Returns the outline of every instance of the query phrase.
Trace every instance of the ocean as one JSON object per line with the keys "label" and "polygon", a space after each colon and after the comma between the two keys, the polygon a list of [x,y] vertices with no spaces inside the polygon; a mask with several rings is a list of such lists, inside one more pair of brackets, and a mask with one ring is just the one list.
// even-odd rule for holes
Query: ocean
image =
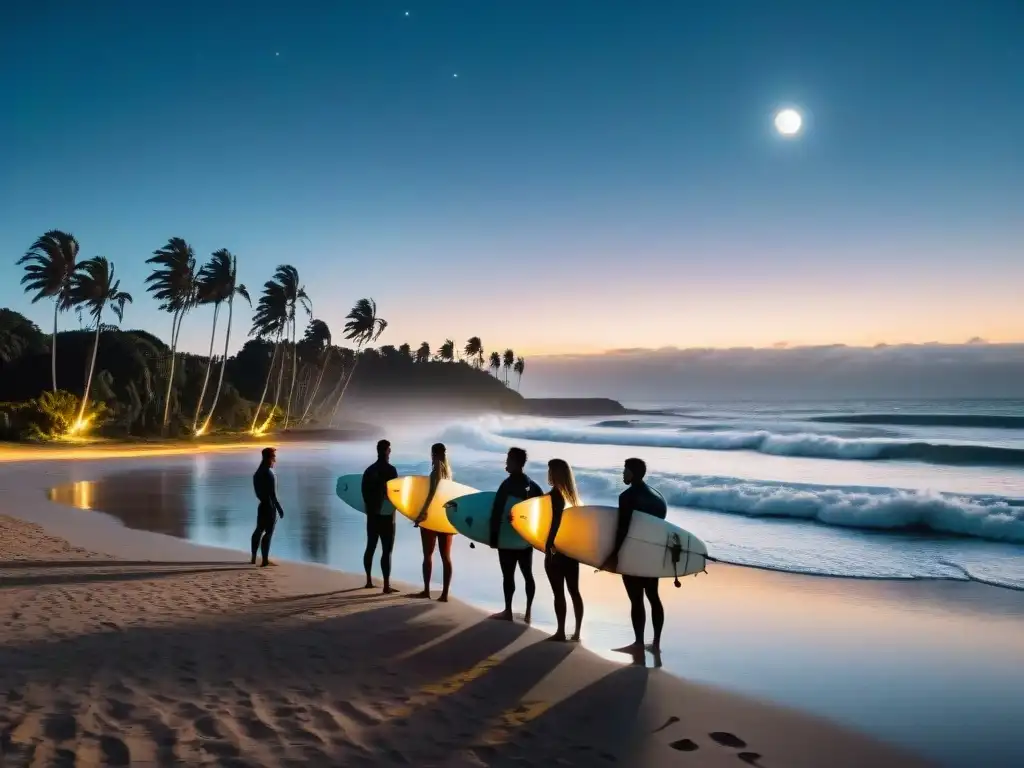
{"label": "ocean", "polygon": [[[615,504],[625,457],[642,456],[649,466],[649,482],[666,495],[671,520],[702,538],[715,559],[738,567],[710,565],[708,573],[684,579],[680,590],[663,581],[667,617],[662,663],[669,672],[815,712],[930,756],[943,765],[1024,765],[1024,746],[1017,733],[1024,702],[1024,401],[870,402],[625,403],[636,412],[609,418],[555,419],[491,416],[427,425],[387,425],[399,473],[425,473],[430,442],[445,441],[457,480],[484,490],[499,485],[507,447],[518,444],[529,452],[528,474],[544,486],[546,460],[560,457],[572,464],[585,503]],[[207,544],[246,550],[254,516],[250,478],[258,456],[208,453],[142,462],[93,482],[87,464],[75,472],[79,482],[56,493],[58,500],[112,513],[130,526],[156,530]],[[361,470],[374,459],[372,443],[280,446],[278,474],[286,517],[275,536],[274,555],[360,571],[365,521],[333,496],[336,476]],[[628,606],[619,579],[584,568],[581,586],[587,606],[583,644],[602,655],[631,640]],[[501,582],[494,552],[456,539],[453,595],[492,611],[501,607]],[[399,520],[394,577],[415,584],[419,579],[419,538],[409,523]],[[535,624],[545,630],[552,626],[551,598],[538,556]],[[524,608],[520,585],[515,610]]]}

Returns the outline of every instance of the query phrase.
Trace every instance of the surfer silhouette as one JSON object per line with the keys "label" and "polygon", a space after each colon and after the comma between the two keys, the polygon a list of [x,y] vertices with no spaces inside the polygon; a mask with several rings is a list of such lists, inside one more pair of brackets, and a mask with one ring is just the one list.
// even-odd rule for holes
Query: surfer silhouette
{"label": "surfer silhouette", "polygon": [[[430,599],[430,581],[432,573],[432,560],[435,549],[439,545],[443,571],[442,592],[438,602],[447,602],[452,575],[451,551],[453,535],[448,533],[441,533],[420,528],[423,559],[422,571],[425,589],[412,597]],[[452,479],[452,471],[446,455],[446,446],[442,443],[436,443],[431,446],[431,466],[429,492],[420,514],[415,521],[417,526],[424,521],[440,480]]]}
{"label": "surfer silhouette", "polygon": [[498,488],[492,508],[490,522],[490,545],[497,549],[502,576],[505,607],[502,612],[495,614],[490,618],[513,621],[512,603],[515,591],[515,573],[517,564],[523,576],[527,600],[524,621],[531,624],[532,608],[536,588],[532,570],[533,547],[515,549],[501,548],[499,544],[502,521],[507,518],[505,510],[509,499],[522,500],[543,495],[543,490],[523,472],[527,461],[527,451],[513,446],[508,452],[506,462],[507,477]]}
{"label": "surfer silhouette", "polygon": [[366,524],[367,542],[363,560],[366,577],[365,589],[374,587],[371,575],[372,563],[378,540],[381,544],[381,566],[383,578],[383,593],[388,594],[398,592],[390,586],[391,559],[395,538],[395,511],[385,511],[385,504],[387,500],[387,482],[398,477],[397,470],[390,463],[391,445],[388,440],[383,439],[377,442],[377,460],[364,471],[361,484],[361,491],[366,513]]}
{"label": "surfer silhouette", "polygon": [[[618,570],[619,551],[627,536],[634,512],[640,512],[665,520],[667,513],[667,504],[661,493],[647,485],[644,480],[647,470],[646,463],[640,458],[629,458],[624,463],[623,482],[629,486],[619,497],[618,508],[618,522],[615,541],[611,554],[601,569],[613,572]],[[622,580],[631,605],[631,619],[635,638],[634,643],[614,650],[625,653],[635,653],[644,649],[644,636],[646,623],[645,596],[651,607],[651,617],[654,635],[650,650],[656,653],[660,652],[660,642],[664,620],[664,610],[658,593],[659,579],[654,577],[642,577],[623,575]]]}
{"label": "surfer silhouette", "polygon": [[257,552],[261,550],[262,558],[261,568],[270,565],[269,550],[277,518],[283,518],[284,513],[276,493],[276,477],[272,469],[276,463],[276,449],[271,447],[263,448],[261,462],[253,477],[254,490],[258,500],[257,523],[251,538],[251,563],[256,564]]}
{"label": "surfer silhouette", "polygon": [[548,639],[555,641],[566,641],[565,626],[567,610],[565,591],[568,591],[573,605],[575,628],[570,641],[579,642],[584,610],[584,605],[579,589],[579,562],[555,550],[555,541],[565,506],[581,506],[572,470],[564,460],[552,459],[548,464],[548,481],[551,486],[552,519],[545,547],[545,569],[553,592],[557,627],[556,633]]}

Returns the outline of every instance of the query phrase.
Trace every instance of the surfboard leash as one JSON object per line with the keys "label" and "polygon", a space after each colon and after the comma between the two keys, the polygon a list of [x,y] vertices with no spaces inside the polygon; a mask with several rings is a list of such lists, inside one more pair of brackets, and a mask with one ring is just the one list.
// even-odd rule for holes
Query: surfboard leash
{"label": "surfboard leash", "polygon": [[[686,553],[687,555],[686,565],[688,565],[689,554],[700,555],[707,561],[718,563],[722,563],[723,561],[710,555],[692,550],[685,550],[680,547],[676,548],[674,546],[670,548],[674,555],[673,559],[674,579],[673,583],[676,588],[681,588],[682,584],[678,576],[678,565],[679,555]],[[692,574],[695,576],[707,573],[706,566],[702,571]],[[602,572],[601,568],[595,568],[594,573]],[[684,564],[684,571],[687,569]]]}

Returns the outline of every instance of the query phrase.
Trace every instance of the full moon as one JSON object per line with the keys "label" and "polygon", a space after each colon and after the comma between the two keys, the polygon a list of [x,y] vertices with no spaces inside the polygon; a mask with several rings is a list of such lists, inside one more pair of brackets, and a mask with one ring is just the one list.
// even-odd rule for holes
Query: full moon
{"label": "full moon", "polygon": [[777,130],[781,135],[788,137],[794,136],[800,132],[802,125],[802,117],[796,110],[787,108],[779,111],[775,116],[774,123]]}

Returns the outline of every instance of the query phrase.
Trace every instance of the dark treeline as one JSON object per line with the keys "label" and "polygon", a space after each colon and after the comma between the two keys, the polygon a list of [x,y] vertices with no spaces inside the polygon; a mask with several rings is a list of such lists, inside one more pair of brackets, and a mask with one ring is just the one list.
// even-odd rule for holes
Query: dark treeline
{"label": "dark treeline", "polygon": [[[68,233],[53,230],[40,238],[19,262],[25,269],[22,283],[34,301],[53,301],[54,330],[48,334],[15,310],[0,309],[0,435],[6,438],[55,437],[89,433],[111,436],[201,435],[216,431],[261,431],[306,425],[331,426],[362,402],[397,398],[471,409],[522,410],[522,400],[516,392],[526,365],[511,349],[488,354],[477,336],[460,348],[449,338],[433,353],[429,344],[372,347],[387,326],[372,299],[359,299],[347,316],[342,337],[356,348],[337,345],[328,324],[314,317],[313,305],[294,266],[280,265],[256,296],[237,281],[237,260],[228,250],[217,251],[201,266],[187,242],[175,237],[153,254],[146,288],[169,316],[170,343],[142,330],[122,330],[106,321],[121,318],[134,297],[120,288],[112,263],[101,257],[78,261],[78,242]],[[209,353],[203,356],[177,352],[182,325],[201,321],[191,314],[203,305],[212,308]],[[256,304],[248,339],[236,355],[228,357],[236,299]],[[77,313],[83,330],[59,332],[59,316],[68,310]]]}

